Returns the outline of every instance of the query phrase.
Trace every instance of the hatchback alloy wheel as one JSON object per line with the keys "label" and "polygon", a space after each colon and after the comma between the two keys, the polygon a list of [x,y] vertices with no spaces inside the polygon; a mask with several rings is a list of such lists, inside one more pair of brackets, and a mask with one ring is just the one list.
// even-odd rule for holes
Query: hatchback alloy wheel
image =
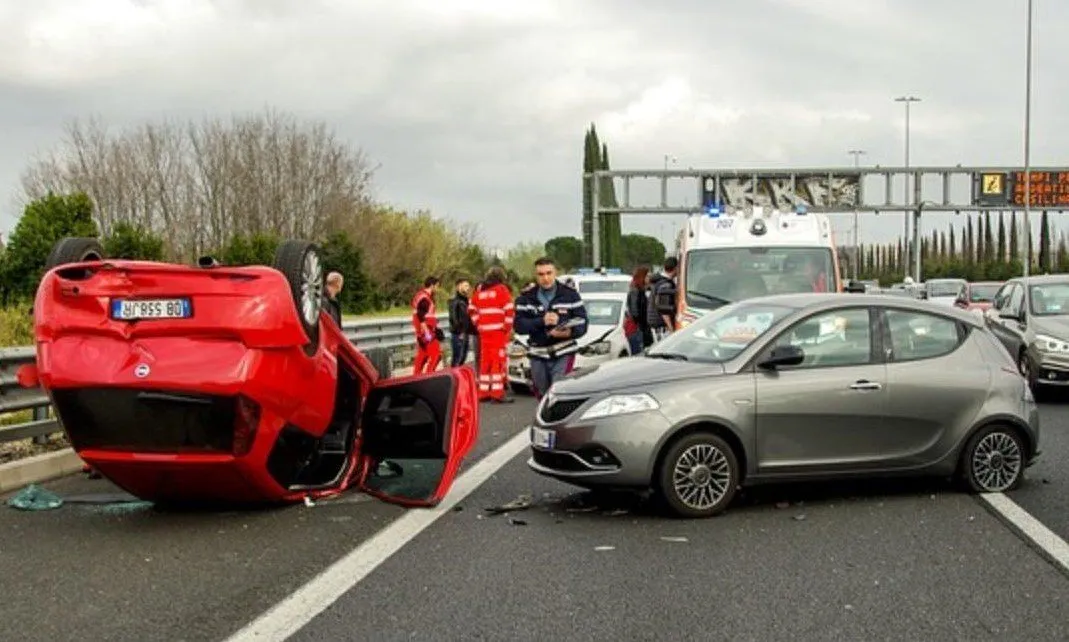
{"label": "hatchback alloy wheel", "polygon": [[670,447],[659,470],[659,488],[663,500],[674,513],[683,517],[710,517],[723,511],[730,503],[734,496],[739,478],[737,459],[731,447],[720,437],[707,433],[698,433],[684,437]]}
{"label": "hatchback alloy wheel", "polygon": [[982,429],[970,440],[965,452],[965,481],[974,492],[1002,492],[1016,487],[1022,482],[1025,459],[1023,445],[1015,431],[997,426]]}

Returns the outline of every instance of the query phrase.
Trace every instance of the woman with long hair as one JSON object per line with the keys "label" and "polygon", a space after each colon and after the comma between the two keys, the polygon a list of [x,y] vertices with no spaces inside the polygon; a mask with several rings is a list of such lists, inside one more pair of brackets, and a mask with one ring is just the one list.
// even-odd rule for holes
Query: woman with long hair
{"label": "woman with long hair", "polygon": [[646,292],[649,266],[641,265],[634,270],[627,297],[624,330],[627,337],[631,354],[636,355],[642,352],[644,348],[652,344],[652,335],[647,320],[648,298]]}

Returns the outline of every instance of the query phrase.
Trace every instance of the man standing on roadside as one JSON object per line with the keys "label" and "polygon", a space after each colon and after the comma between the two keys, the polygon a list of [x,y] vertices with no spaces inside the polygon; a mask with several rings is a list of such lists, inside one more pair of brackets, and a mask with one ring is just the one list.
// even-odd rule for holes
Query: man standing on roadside
{"label": "man standing on roadside", "polygon": [[529,336],[527,354],[530,361],[535,394],[539,399],[548,392],[554,382],[571,371],[578,348],[576,340],[587,332],[587,319],[586,310],[578,291],[558,281],[555,261],[544,256],[535,262],[536,287],[525,289],[516,302],[516,333]]}
{"label": "man standing on roadside", "polygon": [[507,347],[512,334],[515,317],[515,308],[511,291],[506,283],[507,275],[502,267],[496,265],[490,269],[484,282],[480,284],[471,298],[468,309],[471,320],[479,337],[477,377],[478,385],[478,396],[480,401],[489,399],[497,403],[510,403],[515,400],[507,392]]}
{"label": "man standing on roadside", "polygon": [[340,303],[337,298],[343,288],[344,280],[342,274],[336,271],[332,271],[327,276],[325,284],[325,294],[323,302],[323,307],[340,328],[342,324],[342,317]]}
{"label": "man standing on roadside", "polygon": [[675,278],[678,270],[678,260],[674,257],[669,257],[665,260],[663,273],[650,278],[650,300],[647,309],[647,320],[655,341],[659,340],[674,331],[675,327],[677,295]]}
{"label": "man standing on roadside", "polygon": [[437,277],[429,276],[425,280],[421,289],[417,292],[412,301],[412,320],[417,342],[417,351],[412,372],[416,375],[437,370],[441,359],[441,348],[440,341],[444,335],[438,325],[434,300],[434,296],[438,289],[440,281]]}
{"label": "man standing on roadside", "polygon": [[449,301],[449,322],[450,326],[452,354],[451,361],[451,367],[457,367],[463,365],[467,359],[469,347],[469,338],[472,327],[472,322],[468,312],[470,288],[470,282],[466,279],[460,278],[455,285],[455,294]]}

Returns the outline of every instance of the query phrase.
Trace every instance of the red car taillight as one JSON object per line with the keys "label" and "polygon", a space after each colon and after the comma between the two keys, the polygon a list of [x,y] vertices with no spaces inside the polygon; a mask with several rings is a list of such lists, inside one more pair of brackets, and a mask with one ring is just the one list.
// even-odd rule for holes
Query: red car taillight
{"label": "red car taillight", "polygon": [[242,456],[248,454],[255,440],[260,417],[260,406],[255,401],[239,395],[237,399],[237,413],[235,421],[232,451],[235,456]]}

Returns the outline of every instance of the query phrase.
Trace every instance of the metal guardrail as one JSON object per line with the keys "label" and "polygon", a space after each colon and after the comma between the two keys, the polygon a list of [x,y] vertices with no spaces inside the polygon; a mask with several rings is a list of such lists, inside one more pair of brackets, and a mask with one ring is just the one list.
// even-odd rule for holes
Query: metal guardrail
{"label": "metal guardrail", "polygon": [[[16,378],[18,367],[35,361],[36,353],[34,346],[0,348],[0,419],[15,412],[31,410],[34,417],[29,421],[0,427],[0,443],[32,438],[41,441],[62,430],[51,409],[50,399],[41,388],[29,389],[20,387]],[[384,318],[343,322],[343,329],[347,337],[361,350],[384,349],[389,350],[394,366],[411,358],[415,345],[410,317],[388,317]],[[438,315],[442,329],[448,333],[448,315]]]}

